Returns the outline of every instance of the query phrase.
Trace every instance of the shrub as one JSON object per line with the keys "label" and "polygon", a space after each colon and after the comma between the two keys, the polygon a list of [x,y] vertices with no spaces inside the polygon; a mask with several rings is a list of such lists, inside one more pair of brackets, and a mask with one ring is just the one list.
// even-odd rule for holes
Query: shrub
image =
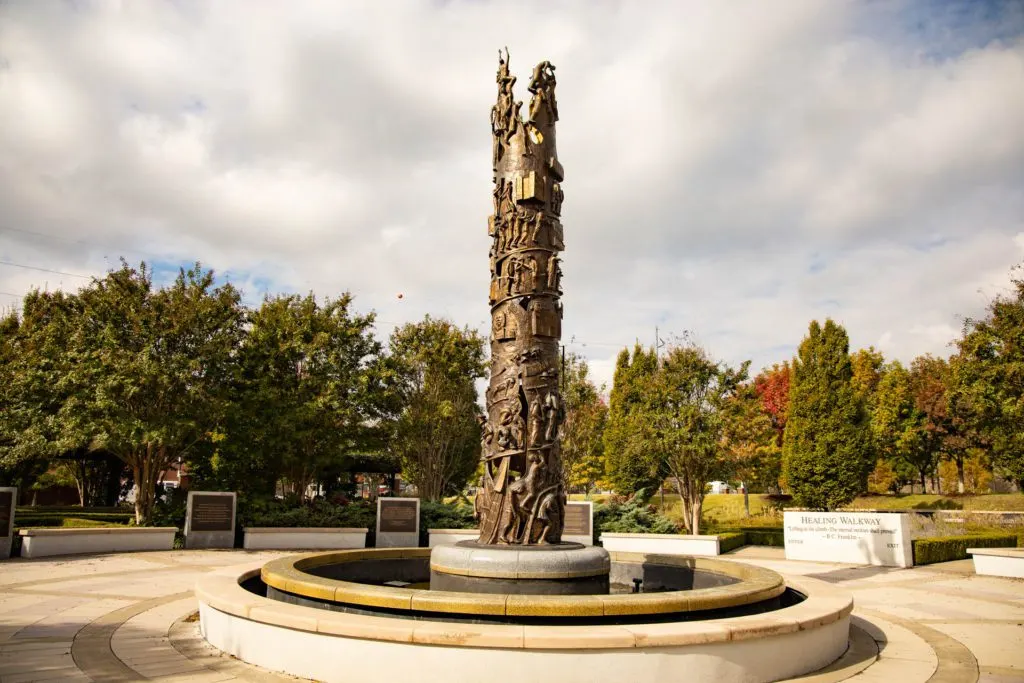
{"label": "shrub", "polygon": [[734,533],[743,533],[745,537],[745,544],[757,546],[784,547],[784,529],[777,527],[742,527],[719,530],[720,538],[723,534]]}
{"label": "shrub", "polygon": [[679,532],[679,528],[676,523],[659,513],[654,505],[646,505],[634,498],[624,502],[613,500],[606,504],[595,506],[594,515],[594,541],[596,545],[601,532],[634,533],[651,533],[674,534]]}
{"label": "shrub", "polygon": [[119,513],[98,513],[82,512],[80,507],[79,511],[71,513],[47,513],[43,514],[33,513],[15,515],[15,525],[20,528],[39,527],[55,527],[86,526],[85,522],[93,522],[92,526],[113,525],[127,525],[135,516],[131,514]]}
{"label": "shrub", "polygon": [[719,553],[724,554],[747,544],[746,533],[742,532],[729,532],[718,534],[719,540]]}
{"label": "shrub", "polygon": [[474,517],[474,511],[471,506],[463,504],[453,504],[436,502],[420,501],[420,545],[425,547],[428,543],[428,529],[473,529],[479,525]]}
{"label": "shrub", "polygon": [[984,548],[995,547],[1015,547],[1019,541],[1015,534],[999,533],[985,533],[946,537],[921,538],[912,541],[914,562],[915,566],[949,561],[967,559],[966,549],[972,547]]}
{"label": "shrub", "polygon": [[376,522],[376,505],[367,501],[356,501],[343,505],[336,505],[320,500],[294,508],[283,501],[256,500],[250,502],[239,516],[240,527],[284,527],[288,528],[303,527],[321,528],[340,527],[350,527],[374,529]]}

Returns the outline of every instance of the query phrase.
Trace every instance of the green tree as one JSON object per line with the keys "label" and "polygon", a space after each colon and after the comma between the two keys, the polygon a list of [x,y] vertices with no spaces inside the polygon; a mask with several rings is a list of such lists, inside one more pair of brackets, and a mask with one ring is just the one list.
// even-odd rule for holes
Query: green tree
{"label": "green tree", "polygon": [[404,325],[393,333],[390,340],[389,367],[401,408],[391,444],[392,452],[401,459],[403,476],[415,485],[421,498],[430,501],[440,500],[443,496],[460,491],[477,468],[480,451],[480,417],[475,381],[485,375],[484,342],[477,333],[466,328],[460,329],[448,320],[436,320],[427,316],[423,321]]}
{"label": "green tree", "polygon": [[631,415],[642,399],[641,383],[656,372],[658,364],[657,357],[653,349],[645,350],[637,343],[631,355],[628,349],[624,349],[618,354],[609,404],[608,416],[603,438],[607,481],[616,492],[623,495],[631,495],[641,491],[648,493],[656,491],[666,475],[659,462],[649,454],[629,447],[632,436]]}
{"label": "green tree", "polygon": [[934,464],[934,458],[928,450],[924,436],[926,416],[916,407],[911,375],[897,360],[887,366],[878,384],[872,408],[871,431],[879,462],[884,462],[891,473],[891,487],[896,493],[908,483],[912,483],[915,476],[919,477],[923,493],[926,479]]}
{"label": "green tree", "polygon": [[[965,321],[962,337],[957,341],[958,353],[953,362],[951,413],[963,419],[968,445],[982,445],[988,448],[992,463],[997,472],[1017,483],[1019,488],[1024,489],[1024,398],[1024,278],[1014,275],[1012,292],[995,298],[989,305],[984,319]],[[963,489],[963,458],[958,463],[958,484]]]}
{"label": "green tree", "polygon": [[784,474],[797,504],[814,509],[832,510],[848,503],[866,488],[866,480],[874,465],[862,405],[853,387],[848,338],[844,328],[827,319],[824,326],[813,320],[794,361],[788,418],[783,451]]}
{"label": "green tree", "polygon": [[728,476],[731,464],[723,445],[726,423],[726,405],[746,377],[748,362],[736,369],[715,361],[701,348],[691,345],[673,348],[660,363],[656,372],[638,380],[639,402],[629,415],[629,436],[626,452],[633,455],[647,454],[658,463],[658,469],[667,473],[681,499],[684,523],[692,534],[699,534],[701,513],[707,483],[717,477]]}
{"label": "green tree", "polygon": [[608,408],[601,398],[599,390],[589,377],[589,367],[585,359],[575,354],[570,354],[566,359],[562,381],[566,416],[560,430],[562,460],[567,487],[583,488],[587,496],[604,474],[605,470],[603,434],[607,420]]}
{"label": "green tree", "polygon": [[346,457],[354,453],[379,452],[383,446],[381,419],[384,414],[378,368],[382,345],[372,337],[373,315],[358,315],[352,312],[352,296],[348,293],[319,303],[313,294],[269,296],[250,317],[248,329],[238,353],[239,372],[235,399],[210,465],[210,474],[223,488],[257,494],[273,494],[279,478],[287,490],[302,498],[311,483],[336,476]]}
{"label": "green tree", "polygon": [[64,379],[76,386],[90,387],[91,398],[80,406],[73,398],[63,403],[59,419],[85,433],[95,434],[95,445],[112,452],[131,468],[135,484],[135,511],[138,524],[147,524],[152,514],[158,477],[178,458],[188,459],[192,451],[211,441],[230,401],[236,351],[241,337],[244,315],[238,291],[229,284],[215,287],[213,271],[203,271],[199,264],[180,272],[174,282],[164,288],[154,289],[151,272],[144,262],[138,270],[122,262],[122,267],[80,291],[81,313],[70,348],[73,354]]}

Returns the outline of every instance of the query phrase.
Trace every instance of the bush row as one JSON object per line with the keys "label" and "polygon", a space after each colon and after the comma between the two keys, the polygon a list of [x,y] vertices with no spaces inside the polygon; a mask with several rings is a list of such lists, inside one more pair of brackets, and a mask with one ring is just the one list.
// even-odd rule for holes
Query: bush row
{"label": "bush row", "polygon": [[923,565],[949,561],[967,559],[966,548],[1015,547],[1018,543],[1018,538],[1015,534],[1001,533],[980,533],[957,536],[927,538],[917,539],[912,542],[913,550],[914,565]]}
{"label": "bush row", "polygon": [[39,527],[85,526],[76,522],[88,521],[99,524],[120,525],[128,525],[134,518],[134,514],[111,513],[69,512],[67,513],[23,514],[16,513],[14,522],[18,528]]}
{"label": "bush row", "polygon": [[719,540],[719,550],[721,555],[748,544],[746,532],[727,532],[718,534]]}

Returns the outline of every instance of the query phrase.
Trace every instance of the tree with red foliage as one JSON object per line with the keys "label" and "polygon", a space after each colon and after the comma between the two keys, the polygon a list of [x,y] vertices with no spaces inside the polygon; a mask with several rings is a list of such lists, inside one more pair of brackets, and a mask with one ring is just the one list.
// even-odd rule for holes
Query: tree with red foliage
{"label": "tree with red foliage", "polygon": [[788,414],[791,369],[788,361],[781,364],[774,364],[772,368],[763,370],[754,380],[755,389],[761,401],[764,412],[770,417],[773,428],[777,436],[776,445],[781,449],[783,441]]}

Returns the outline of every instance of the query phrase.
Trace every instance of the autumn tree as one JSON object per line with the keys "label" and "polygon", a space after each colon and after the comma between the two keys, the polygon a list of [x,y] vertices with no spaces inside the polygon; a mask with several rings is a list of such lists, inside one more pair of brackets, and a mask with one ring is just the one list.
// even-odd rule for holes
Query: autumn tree
{"label": "autumn tree", "polygon": [[772,415],[766,412],[756,381],[739,384],[733,397],[725,403],[724,412],[726,419],[723,434],[723,447],[732,463],[735,476],[741,480],[748,489],[773,491],[777,489],[781,468],[781,438],[774,426]]}
{"label": "autumn tree", "polygon": [[480,416],[475,381],[485,375],[484,340],[473,330],[457,328],[452,322],[427,316],[422,322],[403,325],[390,336],[389,372],[401,406],[391,442],[391,451],[401,460],[403,476],[414,484],[421,498],[437,502],[445,495],[459,491],[476,469],[480,453]]}
{"label": "autumn tree", "polygon": [[814,320],[794,362],[788,419],[783,451],[784,474],[797,504],[814,509],[832,510],[848,503],[866,488],[866,480],[874,465],[867,432],[863,407],[854,390],[846,330],[831,320],[826,320],[824,327]]}
{"label": "autumn tree", "polygon": [[603,437],[605,457],[606,479],[613,489],[620,494],[629,495],[642,491],[650,494],[660,485],[666,475],[658,460],[645,453],[630,448],[632,423],[631,416],[642,400],[642,383],[657,371],[658,361],[654,349],[645,350],[638,343],[631,352],[627,349],[622,349],[617,358],[609,404],[607,421]]}
{"label": "autumn tree", "polygon": [[914,359],[911,364],[909,380],[915,408],[923,417],[920,434],[921,444],[921,460],[917,465],[923,488],[926,476],[936,477],[940,460],[947,459],[954,464],[956,471],[962,473],[966,442],[963,437],[964,427],[962,418],[950,409],[950,384],[953,378],[949,362],[945,359],[925,354]]}
{"label": "autumn tree", "polygon": [[768,416],[775,437],[773,449],[764,451],[764,467],[762,468],[763,484],[769,492],[780,490],[779,481],[782,471],[782,451],[788,415],[790,384],[792,372],[789,362],[783,362],[762,371],[754,380],[754,388],[761,402],[762,412]]}
{"label": "autumn tree", "polygon": [[564,473],[569,487],[582,488],[587,496],[604,474],[604,450],[603,435],[608,413],[607,406],[600,396],[599,390],[589,377],[589,367],[585,359],[575,354],[569,354],[566,359],[562,381],[564,402],[566,414],[561,430],[561,451]]}

